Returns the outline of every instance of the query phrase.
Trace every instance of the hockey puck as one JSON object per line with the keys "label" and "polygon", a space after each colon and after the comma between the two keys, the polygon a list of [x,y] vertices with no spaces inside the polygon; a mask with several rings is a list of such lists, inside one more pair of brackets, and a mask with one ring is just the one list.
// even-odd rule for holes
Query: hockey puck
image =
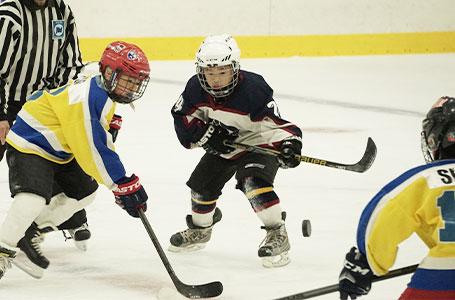
{"label": "hockey puck", "polygon": [[304,237],[310,237],[311,235],[311,224],[310,220],[303,220],[302,223],[302,232]]}

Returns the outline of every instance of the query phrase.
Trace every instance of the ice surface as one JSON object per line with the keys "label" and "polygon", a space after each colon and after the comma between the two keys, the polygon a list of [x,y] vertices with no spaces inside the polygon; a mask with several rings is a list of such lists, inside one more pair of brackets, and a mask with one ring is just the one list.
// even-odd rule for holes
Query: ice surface
{"label": "ice surface", "polygon": [[[420,150],[420,128],[422,117],[437,98],[444,95],[455,95],[455,55],[378,56],[244,60],[241,68],[262,74],[273,88],[282,116],[303,128],[303,152],[307,155],[350,164],[360,159],[369,136],[374,139],[378,147],[377,158],[371,169],[361,174],[306,164],[290,170],[280,170],[274,187],[282,202],[282,207],[288,212],[287,227],[291,244],[291,263],[284,268],[263,269],[257,256],[257,248],[264,235],[259,222],[242,193],[234,188],[234,181],[228,182],[218,203],[223,212],[223,220],[215,226],[211,242],[200,252],[185,254],[166,253],[179,278],[187,284],[198,284],[219,280],[224,283],[224,292],[218,299],[271,299],[336,283],[345,253],[355,242],[355,232],[359,215],[367,201],[387,182],[409,168],[423,162]],[[89,224],[93,235],[87,252],[80,252],[59,233],[48,234],[42,248],[52,263],[41,280],[35,280],[16,268],[10,270],[0,282],[0,300],[74,300],[89,299],[130,300],[180,299],[140,220],[131,218],[114,204],[111,192],[101,186],[96,200],[88,209]],[[187,150],[180,146],[174,132],[170,110],[194,70],[193,61],[163,62],[151,61],[152,78],[145,96],[137,103],[135,113],[127,106],[118,111],[125,118],[117,143],[117,149],[129,173],[136,172],[150,197],[147,215],[163,247],[167,247],[170,235],[185,227],[185,216],[190,210],[190,195],[185,183],[202,154],[202,150]],[[404,276],[374,284],[371,293],[362,299],[397,299],[410,277]],[[427,253],[423,243],[413,236],[401,246],[395,268],[417,263]],[[2,161],[0,169],[0,191],[3,196],[0,206],[0,220],[3,220],[10,205],[6,163]],[[311,238],[302,237],[301,224],[303,219],[311,219],[313,230]],[[317,299],[337,299],[338,294],[330,294]]]}

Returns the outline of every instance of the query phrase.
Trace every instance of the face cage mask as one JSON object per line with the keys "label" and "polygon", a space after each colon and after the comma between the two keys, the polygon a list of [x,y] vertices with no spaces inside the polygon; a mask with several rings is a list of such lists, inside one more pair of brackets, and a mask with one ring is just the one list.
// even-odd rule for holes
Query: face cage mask
{"label": "face cage mask", "polygon": [[125,96],[115,94],[114,92],[117,87],[118,86],[127,91],[128,89],[119,84],[118,78],[121,72],[120,70],[113,72],[110,80],[104,79],[106,88],[108,92],[109,97],[114,101],[120,103],[129,104],[142,97],[148,84],[150,78],[148,77],[142,80],[139,87],[138,87],[137,91],[129,91]]}
{"label": "face cage mask", "polygon": [[426,163],[430,163],[434,161],[435,159],[433,155],[433,151],[431,151],[428,145],[426,135],[424,131],[422,131],[421,134],[421,148],[424,159]]}
{"label": "face cage mask", "polygon": [[200,83],[204,90],[211,95],[216,98],[221,98],[229,96],[234,90],[234,89],[238,82],[239,69],[239,65],[235,63],[232,64],[233,76],[231,82],[222,88],[216,89],[211,88],[209,84],[208,83],[203,71],[204,67],[197,66],[197,75]]}
{"label": "face cage mask", "polygon": [[[429,163],[438,160],[443,159],[442,151],[445,150],[440,148],[443,146],[443,141],[451,128],[451,125],[446,123],[445,125],[433,125],[431,132],[433,133],[427,136],[424,129],[421,133],[421,147],[422,153],[426,162]],[[430,137],[432,141],[429,141]],[[450,147],[447,144],[446,147]],[[437,137],[436,139],[433,137]]]}

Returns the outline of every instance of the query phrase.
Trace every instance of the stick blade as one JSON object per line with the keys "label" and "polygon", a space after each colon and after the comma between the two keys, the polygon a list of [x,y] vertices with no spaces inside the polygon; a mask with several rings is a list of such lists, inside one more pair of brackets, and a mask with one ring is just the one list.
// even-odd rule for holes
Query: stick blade
{"label": "stick blade", "polygon": [[199,285],[187,285],[181,282],[175,285],[180,294],[181,294],[187,298],[191,299],[210,298],[220,296],[223,291],[223,286],[221,282],[217,281],[205,284]]}
{"label": "stick blade", "polygon": [[377,149],[376,145],[371,137],[369,137],[367,143],[366,149],[363,156],[360,161],[355,164],[351,165],[348,165],[346,169],[352,171],[362,173],[366,171],[370,168],[374,161],[376,156],[377,150]]}

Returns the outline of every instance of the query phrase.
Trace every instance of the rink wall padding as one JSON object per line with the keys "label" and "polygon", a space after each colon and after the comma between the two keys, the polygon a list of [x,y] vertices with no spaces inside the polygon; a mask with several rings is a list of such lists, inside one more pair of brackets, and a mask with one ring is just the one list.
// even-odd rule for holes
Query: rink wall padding
{"label": "rink wall padding", "polygon": [[[298,56],[342,56],[365,55],[412,54],[455,53],[455,32],[418,32],[414,33],[359,34],[312,35],[266,36],[235,36],[242,51],[241,58],[274,58]],[[80,38],[80,45],[84,61],[97,61],[106,45],[110,42],[117,40],[122,40],[137,44],[143,49],[150,60],[194,60],[195,52],[204,37],[147,37],[129,38],[114,37],[110,38]]]}

